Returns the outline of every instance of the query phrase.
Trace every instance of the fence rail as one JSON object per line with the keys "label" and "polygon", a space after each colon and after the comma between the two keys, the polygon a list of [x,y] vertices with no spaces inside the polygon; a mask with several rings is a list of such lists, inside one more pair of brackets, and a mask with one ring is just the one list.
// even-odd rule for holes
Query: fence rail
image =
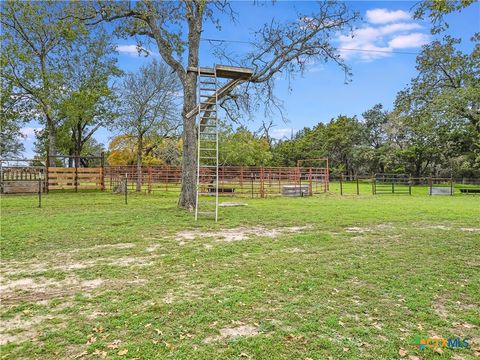
{"label": "fence rail", "polygon": [[[280,194],[284,185],[308,185],[310,194],[328,191],[328,173],[325,168],[273,167],[221,166],[219,170],[219,192],[225,195],[244,195],[265,197],[271,194]],[[136,166],[105,166],[105,173],[106,187],[113,189],[120,181],[126,177],[130,188],[135,188],[139,179],[143,190],[150,193],[155,191],[178,192],[181,188],[181,178],[182,172],[180,166],[143,166],[139,172]],[[212,170],[208,168],[200,168],[200,175],[209,178]]]}
{"label": "fence rail", "polygon": [[100,190],[104,189],[104,183],[103,168],[80,168],[58,167],[47,167],[47,190],[65,190],[74,189],[75,191],[87,189],[95,189]]}
{"label": "fence rail", "polygon": [[[405,175],[378,174],[374,176],[368,175],[355,175],[329,174],[327,168],[303,167],[260,167],[238,166],[221,166],[219,170],[219,192],[224,195],[233,195],[259,197],[280,194],[285,190],[290,190],[294,193],[307,193],[311,195],[329,191],[343,195],[356,194],[386,195],[391,194],[414,194],[436,195],[460,193],[477,193],[480,188],[480,178],[430,177],[412,177]],[[162,192],[181,192],[182,170],[180,166],[155,165],[138,168],[134,165],[124,165],[122,166],[108,166],[88,168],[77,167],[10,166],[1,168],[1,182],[13,188],[25,187],[27,182],[38,181],[44,173],[46,190],[55,190],[114,189],[118,183],[127,177],[129,189],[135,189],[139,180],[142,191],[149,193]],[[209,177],[210,168],[200,168],[201,176]],[[209,192],[211,188],[207,185],[203,192]],[[13,181],[18,184],[13,186]]]}

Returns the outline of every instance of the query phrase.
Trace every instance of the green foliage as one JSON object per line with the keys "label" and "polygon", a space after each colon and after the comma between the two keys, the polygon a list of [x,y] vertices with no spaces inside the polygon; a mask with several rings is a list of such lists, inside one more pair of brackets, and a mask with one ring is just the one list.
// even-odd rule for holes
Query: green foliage
{"label": "green foliage", "polygon": [[75,43],[76,47],[71,53],[69,61],[64,68],[66,81],[64,83],[65,93],[59,104],[59,116],[62,120],[62,125],[58,130],[57,137],[64,139],[58,144],[59,148],[63,153],[72,155],[84,153],[83,147],[92,139],[93,134],[101,127],[109,126],[117,115],[117,101],[111,81],[123,73],[116,66],[117,61],[115,47],[111,42],[110,38],[101,28],[79,37]]}
{"label": "green foliage", "polygon": [[11,83],[15,92],[20,93],[32,103],[37,109],[37,114],[28,114],[28,121],[35,117],[44,122],[46,116],[52,125],[56,124],[55,109],[62,92],[64,77],[64,66],[68,60],[68,52],[74,47],[73,43],[79,35],[86,31],[82,23],[73,19],[61,19],[63,4],[52,1],[37,2],[31,1],[7,1],[2,3],[1,10],[2,23],[4,30],[0,36],[2,47],[1,56],[2,70],[2,76]]}
{"label": "green foliage", "polygon": [[219,147],[219,163],[223,165],[261,166],[269,164],[272,157],[269,144],[266,138],[258,138],[254,134],[244,127],[240,127],[234,132],[224,132],[220,134]]}
{"label": "green foliage", "polygon": [[417,2],[414,14],[415,19],[423,19],[427,15],[433,25],[431,31],[434,35],[447,29],[449,25],[445,20],[445,15],[455,12],[458,12],[476,2],[475,0],[426,0]]}
{"label": "green foliage", "polygon": [[6,158],[19,157],[20,153],[25,149],[21,141],[24,136],[21,132],[21,127],[25,121],[17,120],[19,117],[19,103],[23,101],[12,93],[12,88],[11,84],[7,82],[5,78],[1,75],[0,82],[0,158]]}

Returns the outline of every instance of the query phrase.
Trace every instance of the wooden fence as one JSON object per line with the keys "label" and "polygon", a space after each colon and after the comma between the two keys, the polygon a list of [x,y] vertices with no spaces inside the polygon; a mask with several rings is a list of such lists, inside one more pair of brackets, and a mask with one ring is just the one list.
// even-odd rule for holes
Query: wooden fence
{"label": "wooden fence", "polygon": [[76,191],[87,189],[91,189],[104,190],[104,176],[102,168],[92,168],[58,167],[48,167],[46,176],[47,190],[67,190],[72,189]]}

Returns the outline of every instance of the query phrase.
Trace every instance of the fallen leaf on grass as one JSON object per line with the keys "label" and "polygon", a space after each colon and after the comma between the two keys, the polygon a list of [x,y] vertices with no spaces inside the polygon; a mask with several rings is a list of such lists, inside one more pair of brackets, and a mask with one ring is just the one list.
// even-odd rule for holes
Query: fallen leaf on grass
{"label": "fallen leaf on grass", "polygon": [[97,349],[92,353],[95,355],[97,355],[104,359],[105,358],[107,357],[107,352],[105,351],[99,350],[101,349]]}
{"label": "fallen leaf on grass", "polygon": [[117,349],[119,344],[121,343],[121,340],[117,340],[119,339],[115,340],[111,343],[107,345],[107,348],[112,349]]}
{"label": "fallen leaf on grass", "polygon": [[128,353],[128,349],[123,349],[125,350],[120,350],[118,353],[119,356],[122,356],[127,354]]}
{"label": "fallen leaf on grass", "polygon": [[171,351],[173,351],[175,348],[175,346],[169,343],[165,342],[165,345],[167,348],[168,349]]}
{"label": "fallen leaf on grass", "polygon": [[102,333],[104,330],[105,329],[101,326],[93,328],[93,332],[98,333]]}
{"label": "fallen leaf on grass", "polygon": [[417,356],[413,355],[410,355],[409,358],[409,360],[421,360],[421,358]]}
{"label": "fallen leaf on grass", "polygon": [[158,329],[153,329],[156,331],[157,335],[162,336],[163,336],[163,332],[162,331]]}
{"label": "fallen leaf on grass", "polygon": [[343,349],[344,352],[348,352],[350,349],[345,347]]}
{"label": "fallen leaf on grass", "polygon": [[298,336],[290,334],[290,335],[285,336],[284,339],[284,340],[289,341],[299,340],[303,339],[303,336],[302,335],[298,335]]}
{"label": "fallen leaf on grass", "polygon": [[408,353],[408,351],[403,349],[400,349],[399,352],[399,356],[401,357],[405,357]]}
{"label": "fallen leaf on grass", "polygon": [[77,354],[74,358],[74,359],[78,359],[83,357],[84,356],[88,354],[87,351],[83,351],[82,353]]}
{"label": "fallen leaf on grass", "polygon": [[432,350],[434,351],[432,352],[434,352],[441,355],[442,353],[443,355],[443,350],[440,348],[436,348]]}

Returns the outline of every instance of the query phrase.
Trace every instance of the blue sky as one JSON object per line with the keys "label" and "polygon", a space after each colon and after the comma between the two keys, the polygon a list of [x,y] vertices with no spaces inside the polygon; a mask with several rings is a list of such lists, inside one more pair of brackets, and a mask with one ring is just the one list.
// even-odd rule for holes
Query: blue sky
{"label": "blue sky", "polygon": [[[363,19],[358,24],[354,39],[338,33],[332,41],[336,47],[344,49],[361,49],[365,51],[342,50],[342,55],[354,74],[349,84],[344,84],[344,75],[340,68],[334,64],[312,63],[303,76],[299,76],[289,82],[280,76],[275,82],[276,96],[283,100],[288,122],[283,122],[278,115],[273,117],[275,126],[272,134],[278,138],[290,136],[291,132],[307,126],[311,127],[320,122],[326,122],[341,114],[350,116],[358,115],[378,103],[382,103],[386,109],[391,109],[396,93],[405,87],[416,74],[414,54],[419,52],[422,45],[436,38],[430,34],[430,22],[413,20],[410,11],[415,2],[399,1],[354,1],[346,3],[351,9],[359,12]],[[269,3],[260,6],[247,2],[233,2],[232,7],[238,14],[238,21],[234,24],[227,18],[221,18],[222,29],[218,30],[212,25],[206,25],[202,38],[209,38],[238,41],[248,41],[252,39],[252,33],[273,18],[280,20],[296,20],[298,13],[312,13],[318,6],[316,2],[291,1],[280,2],[273,5]],[[460,12],[445,17],[451,27],[439,36],[448,34],[462,39],[461,49],[469,52],[473,45],[468,41],[474,33],[480,31],[480,6],[478,2]],[[152,53],[151,57],[138,56],[134,39],[120,40],[115,41],[118,45],[119,56],[118,60],[119,67],[126,71],[134,71],[158,55],[154,46],[151,47]],[[200,62],[202,66],[211,66],[218,61],[212,56],[212,44],[203,40],[200,51]],[[34,129],[39,127],[37,123],[32,123],[24,128],[26,157],[33,157]],[[249,44],[233,42],[224,44],[231,51],[241,54],[248,50]],[[245,119],[245,125],[256,131],[259,127],[264,115],[261,111],[252,120]],[[112,133],[105,129],[100,129],[94,137],[107,146]]]}

